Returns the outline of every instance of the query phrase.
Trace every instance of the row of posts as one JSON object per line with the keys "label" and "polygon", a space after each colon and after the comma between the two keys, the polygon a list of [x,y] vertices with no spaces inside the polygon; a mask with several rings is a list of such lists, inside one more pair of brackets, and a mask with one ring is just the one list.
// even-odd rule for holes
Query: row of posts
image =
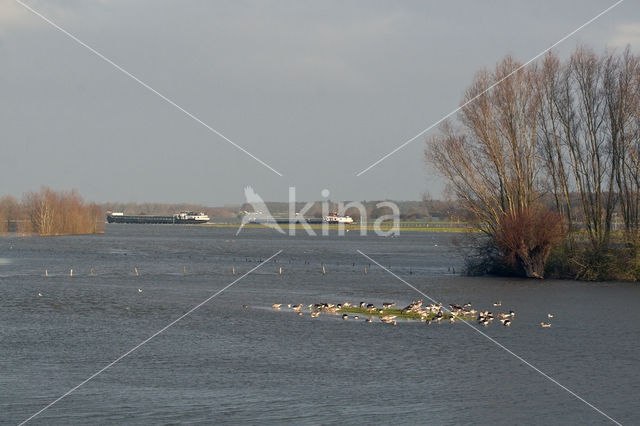
{"label": "row of posts", "polygon": [[[323,263],[321,266],[321,271],[322,275],[326,275],[327,271],[326,267]],[[138,268],[134,266],[134,272],[137,278],[140,275]],[[89,275],[94,277],[95,273],[94,268],[90,268]],[[237,275],[237,271],[234,265],[232,268],[232,275]],[[279,275],[282,275],[284,271],[282,266],[280,266],[278,271]],[[69,269],[69,277],[73,277],[74,273],[74,269]],[[185,265],[183,268],[183,273],[186,277],[187,273],[187,268]],[[364,268],[364,275],[368,275],[368,269],[366,265]],[[45,277],[49,276],[48,270],[46,268],[44,272]],[[412,273],[412,271],[409,272]]]}
{"label": "row of posts", "polygon": [[[326,275],[327,271],[325,264],[321,264],[321,271],[322,275]],[[140,275],[138,268],[134,266],[134,272],[137,278]],[[235,266],[233,266],[231,271],[233,276],[237,275],[237,272]],[[283,275],[283,268],[284,267],[280,266],[278,271],[279,275]],[[90,268],[89,275],[94,277],[94,268]],[[368,275],[368,269],[365,265],[363,271],[364,275]],[[183,268],[183,273],[186,277],[187,273],[187,268],[185,265]],[[69,274],[70,277],[73,277],[74,272],[73,269],[70,269]],[[455,268],[449,268],[448,272],[456,273]],[[45,277],[49,276],[47,268],[44,270]],[[410,275],[414,273],[410,267],[409,273]],[[391,269],[390,265],[388,269]]]}

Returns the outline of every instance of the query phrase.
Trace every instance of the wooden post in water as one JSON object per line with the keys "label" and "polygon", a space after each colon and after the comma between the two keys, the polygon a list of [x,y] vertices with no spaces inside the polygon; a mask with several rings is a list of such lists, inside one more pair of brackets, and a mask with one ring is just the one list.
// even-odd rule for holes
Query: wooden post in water
{"label": "wooden post in water", "polygon": [[187,274],[187,270],[186,266],[183,266],[183,273],[186,277]]}
{"label": "wooden post in water", "polygon": [[367,267],[365,265],[364,270],[364,275],[367,275],[368,271]]}
{"label": "wooden post in water", "polygon": [[90,276],[94,276],[94,268],[90,268]]}
{"label": "wooden post in water", "polygon": [[134,267],[134,271],[137,278],[139,276],[139,272],[137,267]]}
{"label": "wooden post in water", "polygon": [[70,277],[74,276],[73,275],[73,269],[70,269]]}
{"label": "wooden post in water", "polygon": [[283,271],[282,267],[279,267],[279,275],[282,275]]}
{"label": "wooden post in water", "polygon": [[48,277],[48,271],[49,270],[45,269],[45,277]]}
{"label": "wooden post in water", "polygon": [[236,276],[234,275],[236,275],[236,270],[234,265],[232,268],[232,275]]}
{"label": "wooden post in water", "polygon": [[322,266],[322,275],[325,275],[326,273],[326,269],[324,263]]}

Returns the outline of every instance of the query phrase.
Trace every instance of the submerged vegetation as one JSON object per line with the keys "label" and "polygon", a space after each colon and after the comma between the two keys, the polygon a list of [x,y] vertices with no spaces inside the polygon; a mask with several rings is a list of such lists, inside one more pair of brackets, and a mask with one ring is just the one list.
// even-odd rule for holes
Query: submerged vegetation
{"label": "submerged vegetation", "polygon": [[473,235],[468,267],[470,273],[516,274],[534,278],[549,276],[590,280],[611,279],[640,280],[640,58],[627,49],[621,53],[610,52],[600,55],[585,47],[579,47],[566,62],[549,52],[540,64],[523,65],[508,57],[498,63],[494,71],[480,71],[465,95],[458,122],[445,124],[440,135],[430,139],[426,152],[427,160],[444,176],[468,218],[483,235]]}
{"label": "submerged vegetation", "polygon": [[437,313],[432,312],[428,313],[422,313],[407,311],[397,308],[391,308],[373,311],[365,308],[355,307],[349,307],[347,308],[341,308],[338,312],[349,314],[360,314],[364,316],[376,316],[381,318],[388,315],[398,319],[415,320],[425,321],[428,320],[435,320],[438,318],[442,320],[472,320],[476,318],[473,315],[469,314],[458,315],[454,315],[449,312],[444,312],[439,317]]}
{"label": "submerged vegetation", "polygon": [[[379,321],[386,324],[397,325],[397,320],[420,321],[429,325],[433,322],[437,323],[446,322],[454,323],[458,321],[476,321],[480,325],[486,327],[497,319],[504,327],[510,327],[515,317],[515,311],[501,312],[479,311],[471,307],[471,303],[459,304],[450,304],[448,309],[443,307],[442,303],[435,303],[424,306],[422,300],[418,300],[401,309],[396,307],[396,302],[383,303],[381,307],[370,303],[362,302],[357,306],[347,302],[341,304],[325,303],[319,303],[307,305],[299,304],[293,305],[289,304],[286,308],[295,312],[300,316],[304,316],[304,310],[308,309],[310,318],[318,318],[320,314],[341,315],[343,320],[360,320],[360,315],[364,316],[364,321],[368,323],[373,322],[373,318],[377,317]],[[278,310],[284,309],[281,303],[274,303],[271,308]],[[501,307],[503,302],[499,301],[493,304],[494,307]],[[548,319],[552,318],[553,314],[548,314]],[[542,327],[550,327],[550,323]],[[249,305],[243,305],[246,309]]]}
{"label": "submerged vegetation", "polygon": [[[396,307],[396,302],[383,303],[381,307],[370,303],[361,302],[358,306],[348,302],[335,304],[331,303],[318,303],[307,305],[298,304],[294,305],[290,304],[286,307],[302,315],[304,310],[308,310],[310,317],[318,317],[321,313],[325,314],[342,315],[344,319],[358,319],[361,314],[366,321],[371,322],[372,317],[378,317],[381,322],[395,324],[396,320],[416,320],[429,323],[433,321],[438,322],[445,320],[452,322],[463,320],[470,321],[478,318],[478,313],[470,304],[460,305],[450,305],[449,309],[444,308],[441,304],[432,304],[424,306],[422,300],[417,300],[403,308]],[[282,308],[282,304],[275,303],[271,307],[278,310]]]}

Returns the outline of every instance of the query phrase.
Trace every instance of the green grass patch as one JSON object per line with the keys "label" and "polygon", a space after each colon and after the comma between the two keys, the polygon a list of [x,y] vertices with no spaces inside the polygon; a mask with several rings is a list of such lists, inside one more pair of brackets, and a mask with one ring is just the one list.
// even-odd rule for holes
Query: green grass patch
{"label": "green grass patch", "polygon": [[[409,226],[402,226],[398,228],[400,233],[405,232],[445,233],[457,233],[480,232],[476,229],[467,227],[439,227]],[[199,226],[205,226],[221,228],[237,228],[241,225],[238,223],[206,223]],[[322,230],[323,226],[327,226],[329,230],[338,230],[340,225],[331,224],[327,225],[317,224],[308,224],[309,228],[315,230]],[[344,226],[345,231],[356,232],[360,232],[360,225],[356,224]],[[246,224],[243,228],[267,228],[267,225],[257,224]],[[394,227],[384,224],[377,229],[386,232],[393,230]],[[365,227],[368,232],[372,232],[376,229],[370,224]],[[285,231],[289,229],[290,224],[280,224],[280,227]],[[295,230],[301,230],[306,229],[303,225],[295,224]]]}

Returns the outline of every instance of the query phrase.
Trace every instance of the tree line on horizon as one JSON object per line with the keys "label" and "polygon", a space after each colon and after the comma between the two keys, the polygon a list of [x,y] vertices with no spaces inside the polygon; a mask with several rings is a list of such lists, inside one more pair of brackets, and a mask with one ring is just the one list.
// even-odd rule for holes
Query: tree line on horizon
{"label": "tree line on horizon", "polygon": [[[190,203],[126,202],[86,203],[76,190],[68,191],[56,191],[43,186],[39,192],[26,192],[21,199],[8,195],[0,198],[0,233],[16,232],[20,234],[55,235],[99,233],[104,231],[105,213],[110,212],[121,212],[132,215],[172,215],[181,211],[193,211],[204,212],[212,218],[239,219],[252,208],[250,204],[228,205],[222,207],[213,207]],[[402,220],[459,220],[462,213],[454,202],[426,198],[421,201],[398,201]],[[363,202],[366,208],[368,217],[373,219],[391,212],[376,207],[377,201]],[[287,215],[289,206],[284,202],[266,202],[267,206],[274,215]],[[322,202],[316,202],[308,211],[306,216],[310,218],[322,218]],[[351,214],[355,220],[360,220],[358,209],[349,209],[345,214]],[[332,211],[337,210],[339,204],[331,203]],[[302,209],[306,203],[300,202],[295,208]]]}
{"label": "tree line on horizon", "polygon": [[99,204],[105,212],[120,212],[130,215],[172,215],[184,211],[193,211],[202,212],[212,217],[218,217],[229,218],[236,217],[238,213],[238,206],[212,207],[200,204],[186,203],[171,203],[149,202],[140,203],[134,202],[108,202]]}
{"label": "tree line on horizon", "polygon": [[[416,221],[414,220],[451,219],[459,218],[462,212],[457,208],[456,203],[449,201],[436,200],[426,196],[420,201],[393,201],[399,208],[401,220]],[[392,214],[391,210],[386,207],[376,207],[380,201],[362,201],[361,203],[365,210],[367,219],[376,219],[384,215]],[[273,202],[267,201],[265,203],[271,214],[275,216],[288,216],[289,212],[289,204],[286,202]],[[322,200],[314,203],[305,211],[305,217],[310,218],[322,218],[324,214]],[[353,219],[357,221],[361,220],[361,213],[356,207],[347,208],[344,214],[350,215]],[[328,208],[329,212],[338,212],[339,206],[338,202],[328,201]],[[241,212],[247,211],[250,212],[254,210],[250,204],[246,203],[239,207]],[[298,212],[307,207],[305,202],[297,202],[295,206],[295,211]]]}
{"label": "tree line on horizon", "polygon": [[[599,55],[587,47],[578,47],[567,60],[562,60],[553,52],[548,53],[540,63],[524,66],[508,55],[492,69],[479,71],[465,94],[457,121],[443,124],[440,133],[429,140],[425,153],[427,159],[446,180],[468,218],[485,235],[470,258],[469,267],[477,272],[508,272],[541,278],[547,272],[554,276],[588,279],[640,278],[640,60],[629,48],[621,52],[606,52]],[[619,231],[613,225],[621,223]]]}
{"label": "tree line on horizon", "polygon": [[[181,203],[167,203],[147,202],[143,203],[129,202],[108,202],[99,204],[105,212],[120,212],[132,215],[172,215],[181,211],[193,211],[204,212],[212,218],[239,219],[247,212],[252,212],[253,208],[251,204],[226,205],[222,207],[212,207],[199,204]],[[459,220],[463,214],[456,203],[449,200],[439,200],[426,196],[421,201],[395,201],[400,210],[400,219],[405,220]],[[379,208],[375,206],[380,201],[363,201],[367,214],[367,218],[373,219],[392,213],[386,208]],[[288,202],[264,201],[271,214],[278,216],[289,216],[289,206]],[[322,201],[317,201],[306,211],[305,216],[309,218],[323,218]],[[356,221],[360,219],[360,212],[355,208],[350,208],[344,213],[351,215]],[[339,205],[335,202],[329,202],[329,211],[337,211]],[[297,202],[295,207],[296,213],[305,207],[306,202]]]}
{"label": "tree line on horizon", "polygon": [[66,191],[55,191],[47,187],[43,187],[37,192],[28,192],[19,200],[11,196],[0,197],[0,233],[15,232],[22,234],[36,234],[42,236],[81,234],[90,234],[103,232],[105,218],[102,209],[94,203],[86,203],[76,190]]}

